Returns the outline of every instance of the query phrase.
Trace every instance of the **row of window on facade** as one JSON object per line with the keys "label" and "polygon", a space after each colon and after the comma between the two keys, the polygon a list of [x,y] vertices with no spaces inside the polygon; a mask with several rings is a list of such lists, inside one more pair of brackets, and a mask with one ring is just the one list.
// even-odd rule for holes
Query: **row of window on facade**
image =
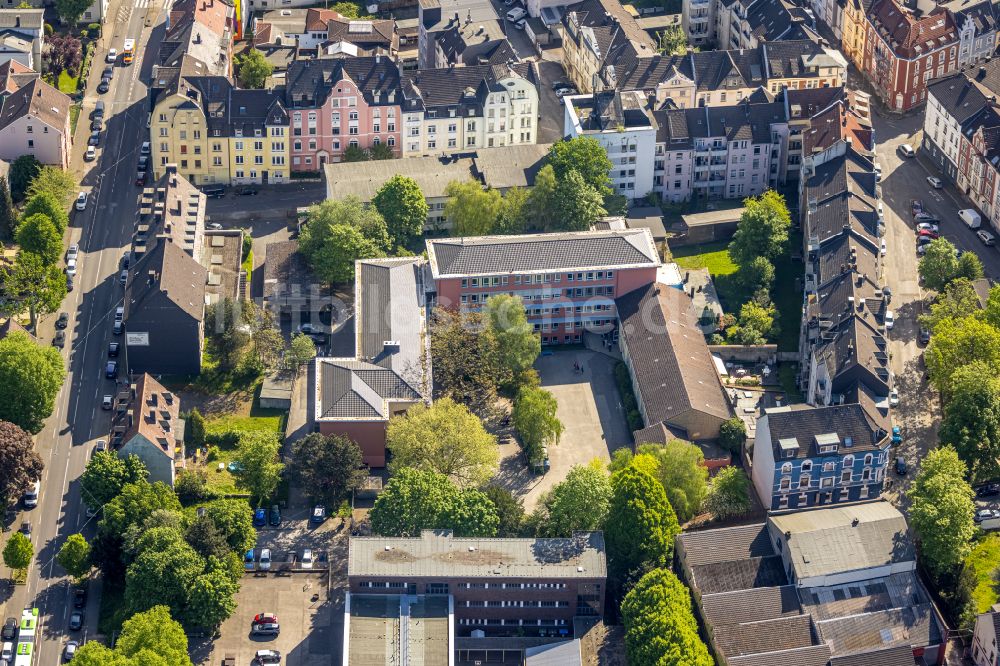
{"label": "row of window on facade", "polygon": [[[518,294],[510,291],[509,296],[520,296],[524,301],[557,299],[564,296],[570,298],[574,297],[597,296],[605,295],[613,297],[614,287],[594,287],[547,291],[529,294]],[[492,296],[497,296],[497,292],[477,294],[462,294],[460,298],[462,304],[484,304]],[[599,304],[591,306],[576,306],[576,312],[585,312],[609,310],[610,306],[606,308]],[[567,313],[572,310],[571,306],[566,306]],[[557,313],[559,308],[554,306],[553,310]],[[581,307],[588,308],[581,311]]]}
{"label": "row of window on facade", "polygon": [[[881,470],[873,473],[872,469],[867,468],[862,471],[860,482],[866,482],[880,479],[882,474]],[[819,478],[819,488],[832,488],[836,483],[836,477],[832,476],[828,476]],[[793,487],[793,480],[789,477],[781,477],[779,484],[779,490],[785,492],[790,491]],[[800,489],[811,487],[813,479],[810,475],[803,475],[799,479],[796,487]],[[852,470],[842,470],[840,481],[843,484],[853,483],[855,480]]]}
{"label": "row of window on facade", "polygon": [[[285,166],[286,162],[284,155],[271,156],[271,166],[275,166],[280,167]],[[259,155],[254,157],[253,164],[257,166],[264,166],[264,157]],[[221,157],[213,157],[212,162],[212,167],[222,167],[223,163]],[[189,168],[189,160],[185,159],[180,159],[180,169],[185,170]],[[198,170],[203,168],[202,160],[193,160],[193,169]],[[171,160],[165,155],[161,157],[161,166],[167,165]],[[241,165],[245,163],[243,156],[236,156],[235,160],[235,164]]]}
{"label": "row of window on facade", "polygon": [[[519,275],[509,276],[513,285],[528,285],[533,284],[556,283],[562,282],[563,273],[545,273],[547,274]],[[571,273],[565,274],[566,282],[572,282],[597,281],[614,279],[614,271],[594,271]],[[461,279],[461,288],[473,287],[508,286],[508,276],[496,276],[490,277]]]}
{"label": "row of window on facade", "polygon": [[[542,619],[542,618],[531,620],[518,619],[518,620],[494,618],[462,618],[459,622],[460,625],[469,626],[481,625],[494,626],[566,626],[566,619]],[[580,615],[596,614],[596,612],[579,612]],[[579,611],[585,611],[581,607]]]}
{"label": "row of window on facade", "polygon": [[[865,484],[859,488],[859,494],[857,499],[866,499],[870,496],[875,497],[879,494],[876,486],[871,488]],[[815,494],[819,504],[826,504],[833,503],[833,491]],[[778,504],[778,509],[788,509],[790,503],[789,499],[791,495],[785,494],[780,496]],[[808,505],[810,501],[810,494],[803,493],[797,496],[797,502],[798,506]]]}

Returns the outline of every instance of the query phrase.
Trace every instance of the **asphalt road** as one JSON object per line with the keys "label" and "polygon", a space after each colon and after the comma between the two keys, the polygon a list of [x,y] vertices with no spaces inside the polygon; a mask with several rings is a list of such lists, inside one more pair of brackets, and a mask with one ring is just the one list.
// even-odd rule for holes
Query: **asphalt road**
{"label": "asphalt road", "polygon": [[[72,609],[70,580],[55,562],[56,553],[69,535],[79,532],[91,537],[94,525],[88,524],[77,478],[83,472],[95,439],[107,436],[110,417],[100,409],[100,396],[115,389],[103,374],[114,308],[121,304],[123,293],[117,281],[119,260],[131,237],[137,212],[138,189],[133,182],[138,151],[146,133],[145,88],[140,79],[147,76],[149,67],[141,61],[150,32],[145,25],[162,22],[162,6],[148,6],[146,1],[121,0],[112,4],[110,15],[118,20],[107,25],[102,45],[98,48],[74,146],[73,170],[82,177],[82,189],[92,191],[86,211],[73,211],[67,243],[80,244],[80,258],[75,290],[68,295],[61,309],[71,314],[65,351],[68,375],[56,400],[55,411],[36,438],[36,447],[45,464],[39,506],[18,516],[15,526],[26,520],[32,524],[36,557],[26,586],[18,587],[4,603],[3,616],[18,616],[21,608],[38,606],[43,628],[36,664],[58,664],[63,644],[71,638],[82,641],[96,633],[99,602],[100,580],[92,581],[84,629],[71,636],[67,622]],[[121,49],[125,37],[140,37],[136,62],[126,68],[118,61],[110,92],[100,97],[106,103],[105,126],[97,161],[84,164],[81,158],[86,146],[88,118],[97,98],[95,91],[108,45]],[[51,339],[52,316],[40,327],[42,341]]]}

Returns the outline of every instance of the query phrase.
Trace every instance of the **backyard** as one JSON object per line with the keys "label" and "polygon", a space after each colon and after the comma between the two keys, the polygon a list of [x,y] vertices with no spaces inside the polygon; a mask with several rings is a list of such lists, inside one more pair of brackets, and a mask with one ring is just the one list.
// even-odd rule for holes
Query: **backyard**
{"label": "backyard", "polygon": [[1000,535],[992,533],[986,535],[975,544],[972,551],[966,560],[966,566],[971,568],[974,574],[976,583],[973,593],[973,599],[977,613],[987,612],[992,605],[1000,601],[1000,597],[996,575],[997,569],[1000,564]]}
{"label": "backyard", "polygon": [[276,433],[279,438],[283,438],[287,412],[283,410],[265,409],[258,408],[255,400],[249,414],[244,416],[231,414],[214,417],[211,413],[206,414],[206,442],[208,446],[208,457],[197,456],[191,460],[188,469],[205,469],[208,487],[219,494],[231,495],[242,493],[236,486],[232,471],[238,463],[235,459],[238,441],[231,433],[264,431]]}

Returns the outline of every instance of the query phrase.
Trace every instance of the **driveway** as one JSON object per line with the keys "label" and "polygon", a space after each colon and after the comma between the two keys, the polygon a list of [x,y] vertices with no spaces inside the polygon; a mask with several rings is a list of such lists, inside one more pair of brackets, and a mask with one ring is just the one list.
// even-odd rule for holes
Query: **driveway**
{"label": "driveway", "polygon": [[[523,497],[526,512],[533,510],[542,494],[564,479],[572,466],[587,463],[596,458],[608,463],[613,449],[632,445],[613,372],[616,361],[602,354],[584,349],[545,351],[535,364],[540,376],[542,387],[553,393],[558,403],[558,416],[565,429],[558,445],[549,447],[550,471],[537,477],[527,470],[517,444],[510,443],[502,445],[501,483]],[[574,371],[574,362],[582,365],[582,372]]]}

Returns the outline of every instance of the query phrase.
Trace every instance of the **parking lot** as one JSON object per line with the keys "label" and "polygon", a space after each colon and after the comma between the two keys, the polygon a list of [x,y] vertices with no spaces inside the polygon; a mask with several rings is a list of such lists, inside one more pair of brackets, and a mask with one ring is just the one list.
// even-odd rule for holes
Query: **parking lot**
{"label": "parking lot", "polygon": [[[343,623],[341,605],[334,599],[328,598],[327,576],[321,573],[288,575],[244,576],[237,600],[237,610],[220,628],[220,637],[214,641],[210,653],[199,663],[217,665],[227,656],[234,656],[238,665],[250,664],[257,649],[272,649],[281,652],[282,663],[291,666],[327,666],[339,664]],[[276,613],[282,632],[276,637],[250,636],[250,626],[254,615],[261,612]]]}
{"label": "parking lot", "polygon": [[[613,374],[615,360],[603,354],[584,349],[547,352],[537,360],[535,366],[539,373],[542,387],[553,393],[558,403],[557,414],[565,429],[558,445],[549,447],[550,470],[542,475],[534,475],[527,470],[517,444],[507,444],[502,447],[501,483],[523,497],[526,511],[531,511],[542,494],[564,479],[572,466],[587,463],[595,458],[608,461],[613,450],[630,444],[631,440]],[[575,370],[574,363],[579,363],[582,371]]]}

